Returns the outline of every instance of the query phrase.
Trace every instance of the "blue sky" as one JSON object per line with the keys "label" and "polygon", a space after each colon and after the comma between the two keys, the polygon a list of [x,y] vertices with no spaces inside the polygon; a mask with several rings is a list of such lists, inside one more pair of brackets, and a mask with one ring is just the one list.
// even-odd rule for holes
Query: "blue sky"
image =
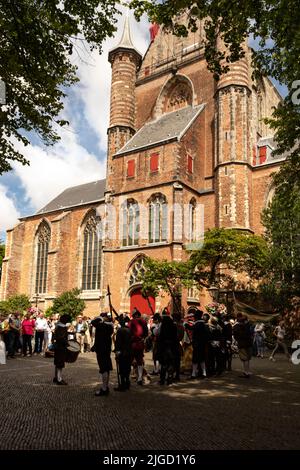
{"label": "blue sky", "polygon": [[[67,187],[100,179],[105,178],[106,162],[106,134],[109,116],[109,107],[111,72],[111,67],[108,61],[108,51],[118,43],[123,30],[124,16],[119,18],[118,29],[115,38],[107,40],[103,45],[103,52],[100,56],[97,51],[90,52],[81,48],[79,54],[75,51],[71,59],[78,67],[80,82],[71,88],[66,89],[68,94],[62,116],[70,122],[70,126],[58,130],[62,140],[53,147],[45,147],[38,137],[33,137],[31,146],[24,148],[18,143],[17,147],[21,149],[30,162],[30,166],[15,164],[13,171],[0,176],[0,239],[5,239],[5,230],[15,225],[19,216],[33,214]],[[149,43],[149,23],[144,19],[138,24],[130,13],[131,31],[132,39],[136,48],[144,55]]]}
{"label": "blue sky", "polygon": [[[62,116],[70,122],[70,126],[59,130],[62,139],[55,146],[46,148],[36,136],[29,147],[23,148],[17,144],[24,154],[30,161],[30,166],[15,164],[12,172],[0,176],[0,239],[5,239],[5,230],[17,224],[18,217],[34,213],[62,191],[68,187],[105,178],[106,162],[106,134],[109,116],[109,108],[111,69],[107,59],[108,51],[118,43],[123,29],[124,16],[119,19],[118,29],[115,38],[106,41],[103,46],[103,52],[101,57],[97,51],[89,52],[81,49],[79,56],[75,51],[71,59],[78,67],[79,83],[67,90],[68,96],[65,100],[65,106]],[[149,43],[149,24],[145,19],[138,23],[131,17],[131,28],[133,44],[144,55]],[[282,94],[286,93],[285,88],[278,87]]]}

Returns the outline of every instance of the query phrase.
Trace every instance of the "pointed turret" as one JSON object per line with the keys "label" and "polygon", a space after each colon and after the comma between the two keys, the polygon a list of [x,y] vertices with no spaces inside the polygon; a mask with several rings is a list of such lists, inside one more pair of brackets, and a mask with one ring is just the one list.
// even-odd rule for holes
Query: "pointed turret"
{"label": "pointed turret", "polygon": [[111,50],[109,52],[109,61],[112,62],[113,58],[114,55],[119,52],[133,51],[138,57],[138,61],[139,63],[142,58],[142,57],[138,50],[134,47],[131,37],[130,24],[128,12],[125,18],[123,33],[120,41],[118,45]]}
{"label": "pointed turret", "polygon": [[128,15],[125,19],[123,33],[119,44],[109,52],[108,58],[112,67],[110,114],[110,121],[108,131],[108,156],[107,189],[110,190],[111,177],[113,180],[113,156],[134,134],[136,129],[135,122],[136,107],[135,98],[135,87],[137,72],[142,60],[142,56],[135,48],[132,42]]}

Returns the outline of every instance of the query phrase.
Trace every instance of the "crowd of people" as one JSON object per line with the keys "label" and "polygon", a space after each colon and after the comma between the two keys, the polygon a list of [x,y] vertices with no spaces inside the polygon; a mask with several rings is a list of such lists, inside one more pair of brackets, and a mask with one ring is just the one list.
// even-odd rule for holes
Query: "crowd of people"
{"label": "crowd of people", "polygon": [[[182,374],[188,374],[189,380],[204,379],[214,376],[219,376],[226,370],[231,370],[233,353],[238,354],[243,366],[242,378],[250,379],[250,362],[253,352],[263,359],[265,351],[265,327],[263,323],[251,324],[245,315],[238,313],[235,319],[229,317],[226,313],[217,311],[214,315],[197,310],[182,318],[181,314],[156,313],[150,318],[143,315],[135,308],[131,318],[125,314],[113,316],[106,312],[93,319],[79,315],[74,322],[69,315],[56,315],[46,318],[43,313],[31,309],[21,318],[19,313],[12,314],[5,318],[0,318],[0,334],[4,342],[7,358],[15,358],[19,353],[24,357],[34,354],[54,354],[55,373],[53,382],[58,385],[68,385],[61,376],[65,366],[68,342],[71,338],[76,339],[81,353],[88,352],[96,352],[101,380],[101,386],[95,396],[104,396],[109,394],[109,377],[112,366],[111,353],[115,353],[117,368],[118,384],[115,391],[129,391],[133,369],[138,385],[142,386],[149,375],[145,370],[144,353],[152,351],[153,369],[150,375],[159,376],[159,385],[169,385],[181,379]],[[281,321],[274,331],[276,338],[276,345],[269,359],[275,362],[274,355],[280,347],[289,358],[289,354],[285,341],[285,331],[284,326]]]}
{"label": "crowd of people", "polygon": [[[24,314],[17,312],[7,315],[0,314],[0,334],[5,346],[6,358],[10,359],[14,359],[19,356],[25,357],[29,357],[33,355],[40,355],[45,356],[52,341],[53,334],[57,323],[59,319],[59,314],[54,314],[47,318],[45,317],[44,313],[35,308],[31,308]],[[76,320],[68,324],[68,334],[74,336],[80,345],[82,353],[90,351],[92,340],[92,333],[91,318],[79,315]]]}

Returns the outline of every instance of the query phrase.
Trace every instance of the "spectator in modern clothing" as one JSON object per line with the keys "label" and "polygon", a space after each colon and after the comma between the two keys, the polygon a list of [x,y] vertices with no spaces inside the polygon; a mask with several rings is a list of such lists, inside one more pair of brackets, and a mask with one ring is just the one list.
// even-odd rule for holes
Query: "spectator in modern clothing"
{"label": "spectator in modern clothing", "polygon": [[35,343],[34,354],[42,354],[45,331],[47,330],[48,326],[47,321],[44,317],[44,313],[42,312],[38,314],[38,315],[35,322]]}
{"label": "spectator in modern clothing", "polygon": [[287,358],[290,360],[290,357],[287,346],[285,342],[286,331],[285,330],[283,321],[281,321],[274,331],[274,335],[276,336],[276,345],[274,349],[271,354],[270,358],[268,358],[274,362],[275,362],[274,355],[276,351],[280,348],[282,348]]}
{"label": "spectator in modern clothing", "polygon": [[31,318],[31,314],[29,312],[25,314],[25,317],[22,322],[22,330],[23,346],[22,344],[23,350],[23,356],[25,357],[27,354],[27,349],[29,353],[28,355],[31,356],[32,354],[32,339],[34,334],[35,324],[35,320]]}
{"label": "spectator in modern clothing", "polygon": [[80,314],[77,318],[77,323],[76,321],[75,327],[76,339],[80,346],[81,353],[84,353],[84,341],[85,335],[87,328],[87,323],[83,321],[83,318]]}
{"label": "spectator in modern clothing", "polygon": [[264,357],[265,341],[266,336],[264,330],[264,324],[262,323],[258,323],[255,325],[254,332],[254,342],[256,346],[257,356],[262,358]]}

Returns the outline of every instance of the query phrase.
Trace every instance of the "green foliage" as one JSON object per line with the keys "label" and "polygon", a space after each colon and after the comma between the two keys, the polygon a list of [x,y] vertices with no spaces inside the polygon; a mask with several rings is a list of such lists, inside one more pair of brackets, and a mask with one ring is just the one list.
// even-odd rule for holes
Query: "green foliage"
{"label": "green foliage", "polygon": [[[179,307],[178,303],[182,287],[191,287],[196,283],[200,288],[204,287],[208,288],[213,285],[224,288],[250,287],[261,279],[265,273],[268,256],[268,247],[266,241],[261,237],[242,231],[230,229],[214,229],[206,231],[202,248],[193,252],[187,262],[166,261],[156,260],[149,258],[144,259],[146,271],[141,278],[143,293],[156,296],[162,291],[168,293],[174,301],[175,306]],[[236,281],[233,272],[244,274],[245,279],[244,283]]]}
{"label": "green foliage", "polygon": [[77,317],[78,315],[82,313],[85,308],[85,301],[79,298],[80,290],[75,288],[69,291],[63,292],[58,298],[54,299],[52,309],[52,313],[57,313],[60,315],[66,314],[71,315],[72,319]]}
{"label": "green foliage", "polygon": [[28,296],[24,294],[18,294],[20,295],[15,295],[10,297],[5,301],[1,301],[0,304],[0,312],[3,313],[7,314],[16,312],[20,312],[21,313],[25,311],[32,306]]}
{"label": "green foliage", "polygon": [[[241,43],[248,37],[252,36],[259,46],[253,55],[253,67],[255,76],[265,75],[273,77],[288,88],[288,95],[267,121],[275,133],[278,147],[276,153],[281,154],[288,152],[292,153],[288,160],[292,163],[279,172],[281,181],[288,184],[291,180],[300,179],[300,119],[299,86],[293,87],[293,82],[300,81],[300,64],[299,60],[300,40],[300,4],[298,0],[236,0],[166,0],[162,2],[158,0],[131,0],[131,6],[135,9],[138,19],[145,11],[152,20],[165,26],[179,36],[186,36],[189,30],[193,31],[197,30],[197,19],[203,20],[206,35],[205,48],[205,56],[209,67],[218,81],[221,74],[228,71],[229,64],[243,57],[244,53]],[[188,10],[188,24],[182,24],[182,20],[179,15]],[[226,47],[226,51],[220,51],[218,37],[221,37]]]}
{"label": "green foliage", "polygon": [[262,288],[265,295],[269,296],[278,307],[285,307],[293,297],[300,295],[300,185],[295,183],[294,185],[284,185],[281,189],[276,191],[271,203],[268,208],[264,211],[262,219],[266,229],[266,237],[269,247],[268,274],[268,281]]}
{"label": "green foliage", "polygon": [[6,301],[0,301],[0,315],[5,315],[5,316],[9,314],[10,313],[9,310],[8,302]]}
{"label": "green foliage", "polygon": [[78,80],[76,73],[77,68],[71,55],[73,51],[79,59],[86,40],[91,49],[98,48],[100,52],[103,40],[112,36],[115,31],[116,15],[120,2],[115,0],[91,0],[87,1],[63,0],[44,1],[28,0],[9,1],[0,0],[0,78],[6,83],[6,106],[0,106],[0,174],[11,169],[11,161],[18,161],[24,165],[29,163],[13,144],[15,139],[26,145],[30,142],[30,131],[35,131],[47,146],[54,143],[60,138],[53,124],[62,126],[68,123],[57,116],[63,108],[63,100],[66,95],[66,88]]}
{"label": "green foliage", "polygon": [[194,272],[194,279],[198,282],[200,286],[208,288],[212,285],[224,288],[233,288],[238,286],[233,275],[232,271],[245,274],[249,277],[248,286],[262,277],[265,271],[268,254],[268,249],[266,241],[261,237],[247,232],[233,229],[216,228],[206,231],[203,245],[201,249],[191,254],[190,262],[191,271]]}
{"label": "green foliage", "polygon": [[45,311],[44,313],[45,317],[50,318],[54,313],[52,305],[51,307],[48,307]]}
{"label": "green foliage", "polygon": [[142,276],[140,280],[142,283],[142,293],[145,295],[152,295],[157,296],[161,290],[169,294],[173,300],[175,308],[180,312],[179,298],[182,284],[186,285],[191,284],[189,266],[187,263],[174,261],[170,262],[165,260],[157,260],[147,257],[144,264],[146,271]]}

